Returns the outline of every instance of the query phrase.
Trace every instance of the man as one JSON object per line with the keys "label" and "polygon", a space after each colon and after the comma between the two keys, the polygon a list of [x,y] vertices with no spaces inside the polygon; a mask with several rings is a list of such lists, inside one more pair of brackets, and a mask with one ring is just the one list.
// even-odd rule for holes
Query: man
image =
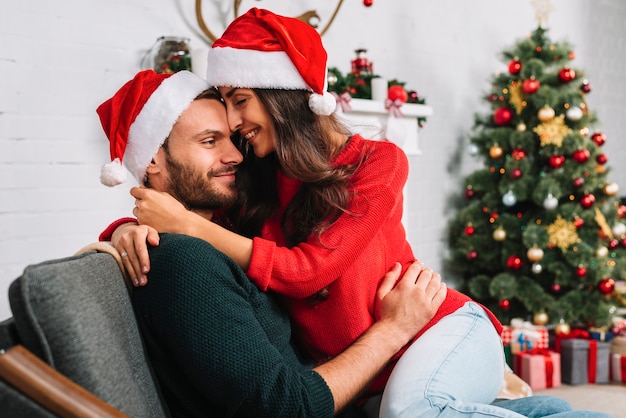
{"label": "man", "polygon": [[[292,345],[289,320],[270,296],[259,291],[234,262],[205,242],[191,237],[163,234],[150,250],[150,284],[134,289],[132,297],[138,322],[166,401],[174,416],[310,417],[330,417],[340,412],[352,413],[350,404],[386,364],[388,360],[430,320],[445,297],[445,287],[438,276],[414,264],[399,281],[399,267],[388,273],[376,296],[381,318],[360,339],[343,353],[325,363],[314,367],[301,358]],[[126,178],[122,162],[140,183],[175,196],[184,206],[211,220],[214,209],[231,204],[237,196],[234,175],[242,157],[231,141],[224,107],[215,93],[206,89],[206,83],[187,71],[165,76],[148,70],[139,73],[97,110],[111,145],[111,162],[103,167],[101,181],[108,185],[120,184]],[[556,401],[528,398],[500,404],[529,416],[544,416],[566,409]],[[146,227],[135,230],[144,240],[148,235]],[[132,267],[127,254],[122,253],[127,269]],[[115,222],[110,231],[122,222]]]}

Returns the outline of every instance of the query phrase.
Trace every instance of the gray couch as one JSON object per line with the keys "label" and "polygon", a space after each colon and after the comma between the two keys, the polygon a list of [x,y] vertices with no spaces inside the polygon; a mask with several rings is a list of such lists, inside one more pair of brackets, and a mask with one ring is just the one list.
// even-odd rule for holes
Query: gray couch
{"label": "gray couch", "polygon": [[[106,244],[95,244],[93,248],[72,257],[48,261],[27,267],[21,276],[10,285],[9,298],[13,317],[0,323],[0,348],[5,350],[17,344],[22,345],[55,369],[109,404],[131,417],[165,417],[169,415],[159,393],[159,389],[146,356],[129,297],[130,290],[120,267],[120,261],[114,250],[108,252]],[[27,417],[50,417],[55,416],[0,379],[0,403],[4,416]]]}

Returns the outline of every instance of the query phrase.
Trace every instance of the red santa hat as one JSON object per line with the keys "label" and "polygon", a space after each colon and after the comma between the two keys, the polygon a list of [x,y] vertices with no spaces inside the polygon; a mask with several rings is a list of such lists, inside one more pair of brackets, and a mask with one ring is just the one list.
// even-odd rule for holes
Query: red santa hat
{"label": "red santa hat", "polygon": [[253,8],[234,20],[226,29],[222,36],[214,42],[208,54],[207,63],[207,80],[211,86],[228,86],[245,88],[286,89],[296,89],[312,91],[308,105],[315,114],[329,115],[335,110],[336,100],[327,90],[327,55],[318,32],[312,27],[304,22],[295,18],[281,16],[267,10]]}
{"label": "red santa hat", "polygon": [[209,87],[207,82],[189,71],[182,71],[172,74],[158,74],[151,70],[143,70],[116,92],[114,96],[100,105],[97,110],[103,128],[110,142],[110,153],[111,161],[103,166],[101,170],[100,180],[103,184],[111,187],[123,183],[127,173],[121,163],[142,185],[147,167],[168,136],[179,117],[199,94]]}

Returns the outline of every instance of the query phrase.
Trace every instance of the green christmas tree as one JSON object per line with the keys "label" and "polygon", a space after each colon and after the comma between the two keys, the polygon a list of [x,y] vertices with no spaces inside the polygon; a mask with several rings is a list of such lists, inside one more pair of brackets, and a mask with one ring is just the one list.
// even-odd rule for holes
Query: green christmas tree
{"label": "green christmas tree", "polygon": [[462,275],[462,289],[491,309],[504,324],[515,317],[551,323],[564,322],[573,326],[607,326],[616,307],[624,301],[615,291],[615,281],[626,277],[626,226],[624,222],[626,207],[619,204],[618,185],[608,180],[607,158],[602,147],[607,138],[595,128],[597,119],[584,100],[591,88],[582,71],[570,66],[575,54],[567,42],[553,43],[541,26],[501,55],[508,69],[492,77],[491,90],[484,98],[491,110],[487,114],[476,115],[468,152],[484,162],[484,167],[464,178],[464,203],[448,225],[449,267]]}

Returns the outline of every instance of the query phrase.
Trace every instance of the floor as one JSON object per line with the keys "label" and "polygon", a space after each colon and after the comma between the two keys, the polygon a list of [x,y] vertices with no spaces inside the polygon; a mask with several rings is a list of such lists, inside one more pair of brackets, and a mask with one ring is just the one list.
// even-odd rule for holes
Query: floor
{"label": "floor", "polygon": [[535,395],[547,395],[559,397],[568,401],[576,410],[590,410],[602,412],[609,414],[616,418],[626,418],[626,385],[612,384],[594,384],[573,386],[564,384],[557,388],[548,389],[534,392]]}

